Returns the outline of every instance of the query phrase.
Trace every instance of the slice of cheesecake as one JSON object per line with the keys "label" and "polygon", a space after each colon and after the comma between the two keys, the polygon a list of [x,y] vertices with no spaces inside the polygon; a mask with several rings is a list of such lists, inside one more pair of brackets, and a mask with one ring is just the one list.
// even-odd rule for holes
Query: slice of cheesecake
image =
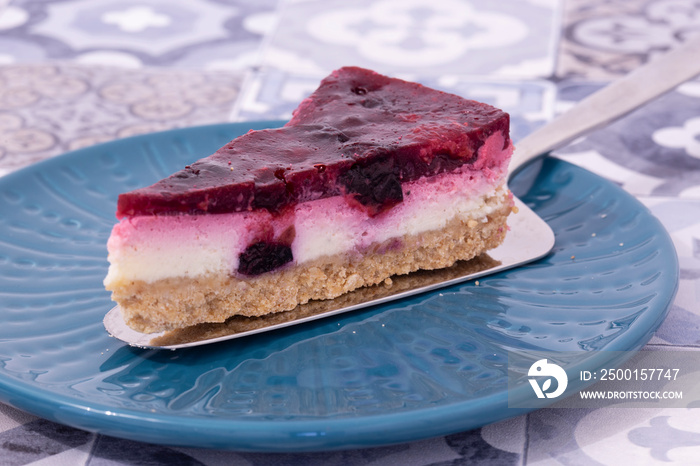
{"label": "slice of cheesecake", "polygon": [[257,316],[291,309],[310,300],[333,298],[359,287],[380,283],[393,275],[445,267],[476,256],[501,243],[507,231],[506,219],[512,208],[512,198],[504,183],[512,149],[508,114],[491,106],[350,66],[333,72],[296,110],[290,122],[282,128],[250,132],[234,140],[213,154],[154,184],[119,196],[116,225],[108,242],[110,268],[104,284],[120,307],[127,324],[138,331],[151,332],[180,328],[203,322],[221,322],[234,315]]}

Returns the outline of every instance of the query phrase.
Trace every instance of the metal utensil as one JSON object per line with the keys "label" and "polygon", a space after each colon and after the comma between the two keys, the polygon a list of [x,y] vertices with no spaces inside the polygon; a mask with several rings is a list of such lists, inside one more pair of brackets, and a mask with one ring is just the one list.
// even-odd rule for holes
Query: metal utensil
{"label": "metal utensil", "polygon": [[[155,334],[143,334],[126,326],[117,305],[104,318],[104,326],[111,335],[133,346],[153,348],[175,349],[207,344],[273,330],[347,312],[447,286],[522,265],[537,260],[548,254],[554,244],[554,235],[550,227],[520,200],[514,198],[518,213],[509,217],[510,231],[502,245],[475,259],[457,264],[450,268],[434,271],[424,271],[393,278],[390,288],[381,284],[357,290],[332,300],[313,302],[298,306],[295,310],[273,314],[260,318],[235,317],[223,324],[202,324],[185,329]],[[592,130],[610,123],[700,73],[700,36],[657,58],[585,99],[554,120],[518,142],[509,170],[511,176],[522,168],[526,163],[568,143]]]}

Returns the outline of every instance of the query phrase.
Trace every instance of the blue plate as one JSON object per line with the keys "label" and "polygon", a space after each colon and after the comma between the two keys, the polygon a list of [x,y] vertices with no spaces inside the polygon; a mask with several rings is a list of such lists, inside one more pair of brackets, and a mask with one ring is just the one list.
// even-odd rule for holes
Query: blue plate
{"label": "blue plate", "polygon": [[644,206],[613,184],[582,169],[550,157],[518,174],[510,188],[551,225],[557,237],[553,252],[538,262],[468,283],[304,325],[214,345],[175,351],[139,350],[107,336],[101,320],[112,305],[101,284],[107,268],[105,245],[113,223],[118,193],[146,185],[207,154],[251,128],[259,129],[279,122],[262,122],[199,127],[134,137],[79,150],[0,178],[0,400],[16,407],[57,422],[118,437],[165,444],[242,450],[303,451],[373,446],[437,436],[470,429],[525,412],[507,406],[507,354],[514,351],[575,351],[600,356],[600,350],[635,351],[645,344],[666,315],[678,284],[678,265],[674,247],[666,231]]}

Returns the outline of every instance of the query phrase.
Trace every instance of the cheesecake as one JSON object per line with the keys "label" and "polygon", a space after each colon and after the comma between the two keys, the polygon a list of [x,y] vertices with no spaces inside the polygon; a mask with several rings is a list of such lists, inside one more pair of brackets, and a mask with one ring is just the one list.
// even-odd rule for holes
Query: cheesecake
{"label": "cheesecake", "polygon": [[108,241],[109,271],[103,283],[121,309],[126,325],[147,334],[210,322],[222,322],[233,316],[262,316],[289,310],[311,300],[332,299],[357,288],[381,283],[396,275],[451,266],[457,261],[471,259],[502,243],[513,202],[506,185],[507,166],[512,153],[508,114],[492,106],[357,67],[345,67],[331,73],[295,111],[284,127],[248,132],[157,183],[118,196],[115,225]]}

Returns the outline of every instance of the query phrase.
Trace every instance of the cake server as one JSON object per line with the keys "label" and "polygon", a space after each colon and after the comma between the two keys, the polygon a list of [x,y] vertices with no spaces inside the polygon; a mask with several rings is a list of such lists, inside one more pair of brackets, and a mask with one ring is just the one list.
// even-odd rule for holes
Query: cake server
{"label": "cake server", "polygon": [[[353,291],[335,299],[304,304],[291,311],[277,313],[260,318],[233,317],[223,324],[203,324],[185,329],[153,334],[142,334],[125,325],[117,305],[104,318],[104,326],[111,335],[133,346],[148,348],[176,349],[212,343],[255,334],[319,319],[429,291],[522,265],[540,259],[549,253],[554,244],[554,233],[546,223],[518,199],[514,198],[516,213],[510,216],[508,222],[510,230],[502,245],[471,261],[461,262],[450,268],[433,271],[420,271],[407,275],[395,277],[385,283]],[[558,148],[591,131],[610,123],[700,73],[700,36],[648,63],[586,98],[555,119],[518,142],[508,171],[511,177],[529,162]]]}

